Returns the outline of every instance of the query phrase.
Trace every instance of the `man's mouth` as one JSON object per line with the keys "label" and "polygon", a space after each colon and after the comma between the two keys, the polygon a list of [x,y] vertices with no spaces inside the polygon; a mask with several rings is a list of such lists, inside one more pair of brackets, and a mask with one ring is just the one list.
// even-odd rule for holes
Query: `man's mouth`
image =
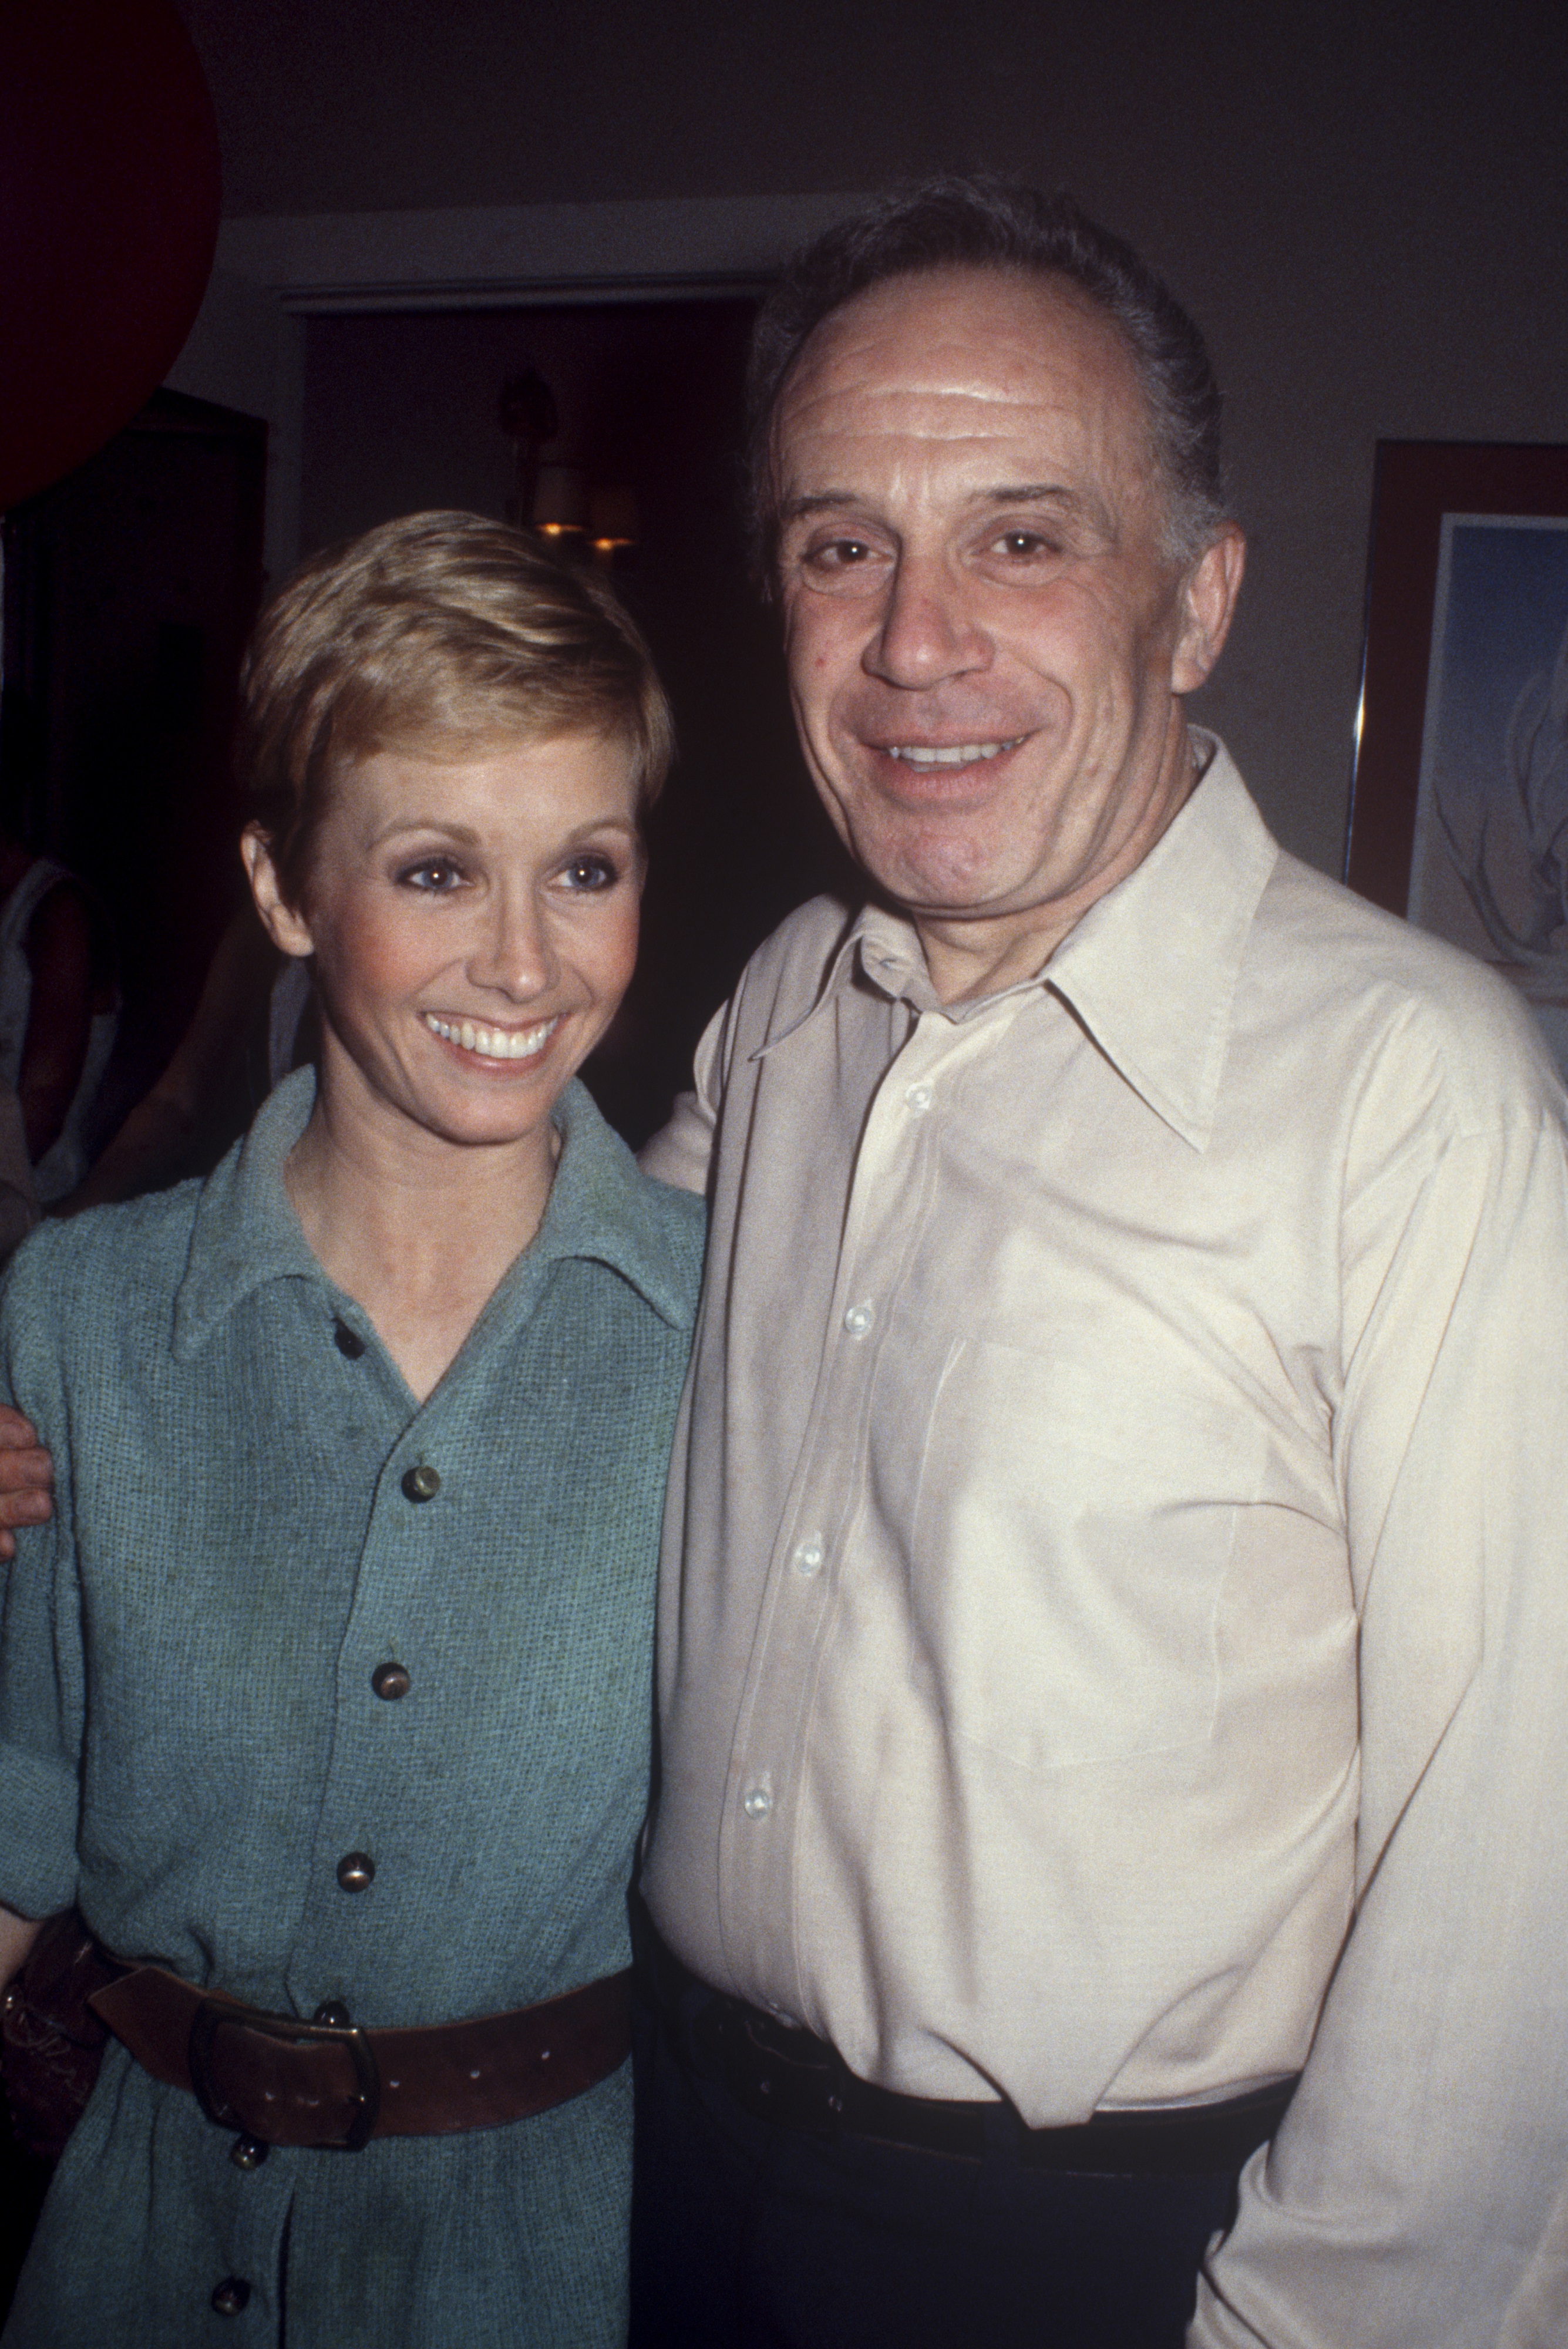
{"label": "man's mouth", "polygon": [[1002,752],[1017,747],[1025,738],[1021,737],[949,745],[909,744],[883,745],[884,754],[918,769],[931,769],[969,765],[995,758]]}
{"label": "man's mouth", "polygon": [[426,1026],[438,1037],[478,1056],[504,1061],[526,1059],[541,1050],[559,1023],[559,1015],[539,1024],[524,1029],[510,1030],[462,1019],[449,1019],[429,1011],[422,1015]]}

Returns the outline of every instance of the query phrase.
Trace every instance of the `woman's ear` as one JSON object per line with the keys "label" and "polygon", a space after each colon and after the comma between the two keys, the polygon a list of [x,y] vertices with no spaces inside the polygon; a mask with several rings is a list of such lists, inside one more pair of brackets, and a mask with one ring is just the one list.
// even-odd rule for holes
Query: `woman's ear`
{"label": "woman's ear", "polygon": [[247,825],[241,838],[240,851],[258,914],[274,944],[286,954],[296,957],[309,957],[314,951],[314,942],[304,916],[286,904],[282,895],[268,836],[256,823]]}

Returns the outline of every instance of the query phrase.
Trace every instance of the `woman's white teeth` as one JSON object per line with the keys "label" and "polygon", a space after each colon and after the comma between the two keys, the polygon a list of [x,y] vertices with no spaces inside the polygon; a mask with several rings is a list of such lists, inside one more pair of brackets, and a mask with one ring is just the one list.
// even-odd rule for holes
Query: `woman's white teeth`
{"label": "woman's white teeth", "polygon": [[511,1030],[480,1024],[469,1020],[447,1021],[429,1012],[423,1015],[427,1026],[440,1038],[459,1043],[463,1049],[490,1058],[519,1060],[532,1055],[542,1047],[558,1022],[556,1018],[530,1029]]}
{"label": "woman's white teeth", "polygon": [[1023,737],[1012,740],[997,740],[950,746],[889,746],[889,755],[917,766],[953,766],[991,759]]}

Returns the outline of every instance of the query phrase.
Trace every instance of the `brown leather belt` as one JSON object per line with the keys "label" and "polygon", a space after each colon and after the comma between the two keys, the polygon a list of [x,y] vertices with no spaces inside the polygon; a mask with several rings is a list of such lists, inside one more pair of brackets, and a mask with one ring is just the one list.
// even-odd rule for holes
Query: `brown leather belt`
{"label": "brown leather belt", "polygon": [[586,2092],[620,2065],[630,2048],[629,1970],[528,2008],[433,2027],[363,2030],[345,2021],[318,2022],[267,2013],[193,1986],[159,1968],[142,1965],[94,1994],[88,2002],[146,2071],[164,2084],[193,2092],[210,2119],[259,2144],[358,2150],[370,2137],[444,2134],[497,2127],[540,2113]]}

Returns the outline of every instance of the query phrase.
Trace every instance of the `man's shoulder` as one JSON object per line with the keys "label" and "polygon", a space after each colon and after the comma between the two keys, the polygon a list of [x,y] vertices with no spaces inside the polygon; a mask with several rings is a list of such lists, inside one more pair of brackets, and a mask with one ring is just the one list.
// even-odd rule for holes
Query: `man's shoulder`
{"label": "man's shoulder", "polygon": [[745,967],[745,977],[814,968],[825,975],[861,916],[863,905],[826,892],[808,900],[792,911],[753,953]]}
{"label": "man's shoulder", "polygon": [[1336,1037],[1363,1067],[1386,1056],[1410,1070],[1425,1063],[1462,1123],[1488,1123],[1514,1109],[1562,1108],[1562,1088],[1539,1027],[1517,988],[1469,953],[1384,910],[1282,850],[1260,901],[1242,974],[1251,1018],[1288,1025],[1331,1056]]}
{"label": "man's shoulder", "polygon": [[811,898],[785,917],[748,958],[731,1002],[736,1009],[743,1007],[748,1025],[759,1022],[771,1030],[801,1015],[815,1003],[858,921],[862,908],[831,894]]}

